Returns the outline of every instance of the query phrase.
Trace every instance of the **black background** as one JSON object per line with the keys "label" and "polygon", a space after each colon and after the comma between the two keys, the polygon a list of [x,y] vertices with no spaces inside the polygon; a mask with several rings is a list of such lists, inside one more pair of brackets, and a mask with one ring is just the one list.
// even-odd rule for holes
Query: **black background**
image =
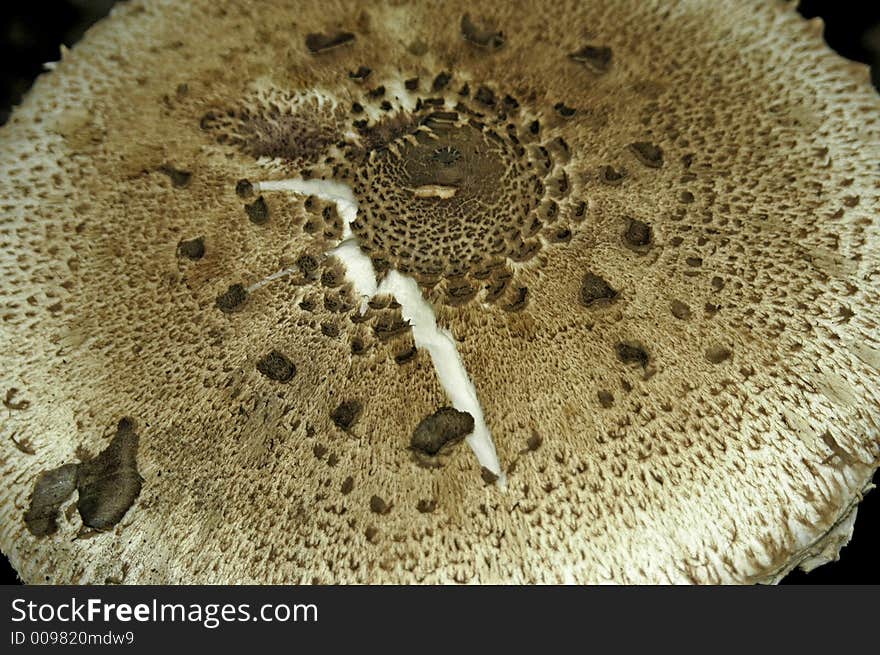
{"label": "black background", "polygon": [[[44,62],[58,60],[59,44],[72,45],[92,23],[106,14],[115,0],[32,0],[28,2],[10,2],[6,0],[0,9],[0,124],[6,122],[10,111],[40,72]],[[880,89],[880,1],[864,2],[857,0],[803,0],[799,9],[805,17],[821,16],[826,22],[825,36],[831,47],[846,57],[871,64],[874,83]],[[868,495],[859,508],[853,541],[842,551],[842,560],[823,566],[809,574],[794,572],[783,581],[790,584],[880,584],[880,489]],[[5,557],[0,557],[0,582],[8,584],[17,582],[17,577]]]}

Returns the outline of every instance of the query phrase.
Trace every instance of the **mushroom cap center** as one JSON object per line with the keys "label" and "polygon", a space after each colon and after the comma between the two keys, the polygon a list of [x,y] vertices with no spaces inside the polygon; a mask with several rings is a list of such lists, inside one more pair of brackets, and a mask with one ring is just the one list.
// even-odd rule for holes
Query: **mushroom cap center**
{"label": "mushroom cap center", "polygon": [[467,111],[430,111],[410,115],[410,128],[370,150],[352,185],[360,207],[359,219],[352,226],[360,242],[379,268],[393,268],[414,276],[425,286],[465,276],[484,279],[489,269],[503,265],[505,260],[522,261],[534,255],[542,244],[534,235],[547,223],[556,219],[556,210],[546,211],[546,221],[539,216],[542,203],[549,201],[545,180],[554,166],[547,149],[534,145],[524,145],[518,136],[521,132],[511,119],[485,121]]}

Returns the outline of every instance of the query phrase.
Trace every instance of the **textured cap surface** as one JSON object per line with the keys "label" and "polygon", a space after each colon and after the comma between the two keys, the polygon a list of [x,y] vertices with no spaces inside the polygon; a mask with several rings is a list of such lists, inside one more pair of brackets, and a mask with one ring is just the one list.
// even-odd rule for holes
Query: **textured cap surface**
{"label": "textured cap surface", "polygon": [[[851,532],[855,508],[880,459],[880,103],[864,67],[840,59],[822,42],[821,23],[801,19],[790,4],[752,0],[724,5],[703,1],[459,2],[240,2],[135,2],[119,7],[40,80],[0,133],[1,394],[6,398],[0,453],[0,545],[26,582],[248,583],[343,582],[771,582],[792,568],[832,559]],[[337,207],[319,198],[259,191],[258,182],[294,177],[326,178],[349,184],[361,208],[351,228],[380,275],[393,268],[413,277],[457,342],[507,474],[507,490],[495,485],[460,438],[474,423],[452,412],[432,366],[392,298],[376,296],[363,313],[333,249],[344,231]]]}

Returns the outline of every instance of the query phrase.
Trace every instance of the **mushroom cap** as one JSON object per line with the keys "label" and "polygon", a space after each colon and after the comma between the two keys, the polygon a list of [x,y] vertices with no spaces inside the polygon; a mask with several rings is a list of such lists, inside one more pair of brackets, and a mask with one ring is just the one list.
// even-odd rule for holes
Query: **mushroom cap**
{"label": "mushroom cap", "polygon": [[[261,2],[214,0],[173,3],[148,1],[120,5],[38,81],[0,134],[3,306],[0,375],[7,413],[0,442],[0,546],[26,582],[227,583],[366,582],[741,582],[777,580],[791,569],[833,559],[850,534],[856,507],[880,459],[880,127],[880,104],[865,67],[843,60],[825,46],[819,21],[803,21],[790,3],[750,0],[720,9],[711,1],[592,0],[541,6],[523,2]],[[413,275],[452,335],[473,381],[507,476],[506,490],[485,481],[455,422],[426,456],[410,446],[415,429],[449,402],[392,298],[374,298],[363,316],[339,261],[326,254],[342,236],[338,212],[321,199],[258,191],[253,182],[297,176],[336,179],[350,184],[361,205],[354,232],[375,263]],[[293,271],[258,288],[253,286],[279,270]]]}

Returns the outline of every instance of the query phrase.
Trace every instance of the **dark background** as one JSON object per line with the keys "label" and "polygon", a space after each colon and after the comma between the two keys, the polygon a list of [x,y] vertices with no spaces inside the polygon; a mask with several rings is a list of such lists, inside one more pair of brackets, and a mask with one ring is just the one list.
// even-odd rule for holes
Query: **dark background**
{"label": "dark background", "polygon": [[[18,103],[46,62],[59,59],[59,44],[73,45],[91,24],[105,15],[115,0],[31,0],[27,2],[14,2],[5,0],[0,9],[0,124],[5,123],[12,107]],[[871,64],[874,83],[880,89],[880,2],[853,0],[802,0],[800,12],[807,17],[821,16],[826,22],[825,36],[831,47],[846,57]],[[798,584],[880,584],[880,489],[868,495],[859,508],[853,541],[842,551],[842,560],[823,566],[809,574],[794,571],[783,583]],[[17,577],[6,559],[0,555],[0,582],[8,584],[17,582]],[[874,479],[880,484],[880,475]]]}

